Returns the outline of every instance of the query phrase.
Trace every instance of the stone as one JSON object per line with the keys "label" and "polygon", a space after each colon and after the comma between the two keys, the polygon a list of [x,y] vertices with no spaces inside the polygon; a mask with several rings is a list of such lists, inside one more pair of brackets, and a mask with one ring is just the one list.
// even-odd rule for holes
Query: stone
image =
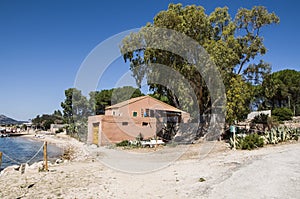
{"label": "stone", "polygon": [[55,162],[55,164],[59,164],[63,163],[63,160],[61,159],[57,159]]}
{"label": "stone", "polygon": [[93,144],[89,145],[89,148],[94,149],[98,148],[97,147],[97,146],[98,145]]}

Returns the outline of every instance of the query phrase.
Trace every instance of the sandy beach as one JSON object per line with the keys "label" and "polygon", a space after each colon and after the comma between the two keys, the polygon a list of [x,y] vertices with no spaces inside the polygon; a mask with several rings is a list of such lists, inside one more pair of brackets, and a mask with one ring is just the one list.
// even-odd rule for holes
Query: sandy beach
{"label": "sandy beach", "polygon": [[[188,147],[180,146],[171,147],[170,151],[164,147],[157,149],[158,153],[153,153],[153,149],[132,150],[135,151],[116,149],[128,153],[137,153],[141,154],[150,153],[152,158],[135,163],[138,164],[142,162],[143,168],[150,168],[154,165],[153,170],[146,170],[138,173],[124,167],[117,168],[108,164],[112,157],[111,152],[117,150],[112,148],[88,146],[66,136],[46,136],[43,140],[56,144],[61,147],[73,146],[77,151],[73,160],[57,164],[51,164],[48,172],[39,172],[35,165],[28,166],[23,174],[13,169],[8,169],[0,175],[0,198],[68,198],[72,199],[93,198],[209,198],[298,198],[300,193],[300,142],[296,142],[266,147],[251,151],[230,150],[225,142],[212,142],[195,144]],[[184,147],[184,154],[179,156],[175,161],[164,160],[160,159],[160,155],[171,154],[177,151],[182,151]],[[113,161],[119,165],[125,165],[127,157],[117,159]],[[160,167],[156,167],[159,162],[167,163]]]}

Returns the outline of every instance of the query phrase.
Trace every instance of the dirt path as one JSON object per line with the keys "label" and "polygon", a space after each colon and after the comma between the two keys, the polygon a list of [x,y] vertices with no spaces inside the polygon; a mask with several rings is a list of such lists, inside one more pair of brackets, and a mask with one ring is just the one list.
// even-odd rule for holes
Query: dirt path
{"label": "dirt path", "polygon": [[[268,147],[252,151],[234,151],[227,149],[225,144],[220,142],[209,145],[194,145],[188,148],[186,152],[179,160],[172,162],[165,167],[151,172],[136,174],[117,171],[110,167],[104,166],[103,161],[111,159],[109,149],[97,148],[87,148],[89,155],[87,159],[51,167],[49,172],[38,172],[34,170],[28,170],[22,175],[18,172],[8,173],[0,176],[0,198],[81,198],[185,198],[298,198],[300,194],[300,143],[289,144],[272,147]],[[155,165],[160,159],[158,153],[152,153],[153,159],[141,160],[146,164]],[[125,157],[118,156],[119,160],[114,160],[115,165],[124,164]],[[172,153],[168,151],[161,153]]]}

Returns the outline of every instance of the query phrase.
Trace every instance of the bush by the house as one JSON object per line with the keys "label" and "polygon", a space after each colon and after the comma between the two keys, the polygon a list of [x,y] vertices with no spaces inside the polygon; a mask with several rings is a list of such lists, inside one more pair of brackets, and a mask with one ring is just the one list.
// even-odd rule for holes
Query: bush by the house
{"label": "bush by the house", "polygon": [[280,142],[286,142],[284,141],[294,140],[298,141],[298,139],[300,135],[300,129],[294,128],[283,127],[279,127],[277,128],[273,128],[269,131],[266,131],[263,136],[265,144],[276,144]]}
{"label": "bush by the house", "polygon": [[279,123],[277,117],[278,116],[271,117],[265,114],[261,114],[256,116],[251,120],[251,125],[255,127],[255,126],[259,125],[263,125],[264,130],[267,126],[270,129],[279,125]]}
{"label": "bush by the house", "polygon": [[290,120],[292,119],[293,113],[291,109],[287,108],[274,108],[276,109],[272,110],[272,115],[276,117],[279,121],[283,121]]}
{"label": "bush by the house", "polygon": [[[263,135],[253,134],[246,135],[245,137],[236,137],[235,141],[235,145],[237,149],[245,149],[250,150],[255,148],[262,147],[266,144],[277,144],[281,142],[285,142],[287,141],[294,140],[298,141],[300,134],[300,128],[299,128],[278,127],[274,128],[273,128],[269,131],[265,131]],[[234,145],[234,141],[233,138],[230,138],[230,139],[229,143],[231,147],[232,149]]]}
{"label": "bush by the house", "polygon": [[269,116],[265,114],[260,114],[256,116],[251,120],[251,123],[258,124],[268,124],[268,118]]}
{"label": "bush by the house", "polygon": [[118,143],[116,143],[117,148],[118,147],[123,147],[131,145],[129,144],[131,143],[127,140],[124,140]]}
{"label": "bush by the house", "polygon": [[59,128],[58,131],[57,129],[55,133],[61,133],[65,130],[63,128]]}
{"label": "bush by the house", "polygon": [[243,138],[241,138],[239,143],[238,147],[244,150],[249,150],[260,147],[263,147],[264,143],[264,141],[262,137],[255,133],[256,134],[250,134],[246,136]]}

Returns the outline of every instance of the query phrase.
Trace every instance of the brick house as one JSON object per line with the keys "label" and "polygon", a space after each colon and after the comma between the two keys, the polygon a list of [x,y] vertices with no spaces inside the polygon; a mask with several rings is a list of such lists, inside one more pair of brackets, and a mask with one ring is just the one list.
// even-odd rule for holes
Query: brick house
{"label": "brick house", "polygon": [[167,104],[149,96],[140,96],[142,97],[133,98],[123,102],[110,106],[105,109],[105,115],[97,115],[88,117],[88,132],[87,141],[89,144],[106,145],[119,142],[123,140],[133,140],[141,133],[145,139],[156,135],[157,130],[161,129],[163,125],[169,122],[176,123],[186,123],[190,118],[190,114]]}

